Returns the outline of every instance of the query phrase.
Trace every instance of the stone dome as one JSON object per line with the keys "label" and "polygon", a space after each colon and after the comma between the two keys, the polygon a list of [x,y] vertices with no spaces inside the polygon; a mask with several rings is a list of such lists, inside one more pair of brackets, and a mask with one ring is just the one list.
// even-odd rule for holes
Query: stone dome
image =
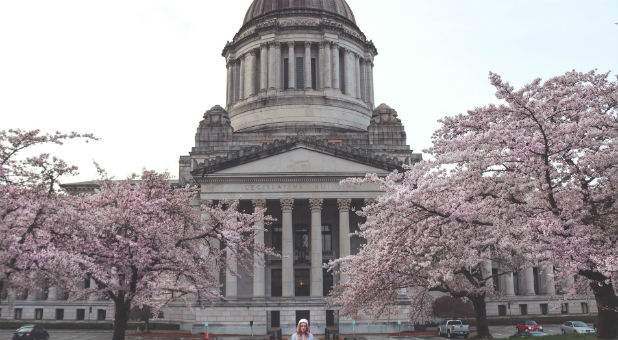
{"label": "stone dome", "polygon": [[271,14],[274,15],[286,13],[297,14],[304,12],[322,15],[333,15],[351,22],[351,23],[356,24],[354,16],[351,9],[345,0],[254,0],[247,12],[244,19],[243,25],[257,18],[263,17]]}

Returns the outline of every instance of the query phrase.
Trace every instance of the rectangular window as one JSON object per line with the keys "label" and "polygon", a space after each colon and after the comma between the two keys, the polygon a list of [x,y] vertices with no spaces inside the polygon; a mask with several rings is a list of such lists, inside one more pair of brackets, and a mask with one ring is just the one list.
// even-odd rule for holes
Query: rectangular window
{"label": "rectangular window", "polygon": [[58,320],[63,320],[64,318],[64,309],[56,309],[55,312],[55,319]]}
{"label": "rectangular window", "polygon": [[23,312],[22,308],[15,308],[14,311],[14,319],[17,320],[21,320],[22,318],[22,312]]}
{"label": "rectangular window", "polygon": [[324,254],[328,254],[329,256],[332,251],[332,235],[331,226],[329,225],[322,225],[322,250]]}
{"label": "rectangular window", "polygon": [[104,309],[98,309],[97,312],[97,319],[98,321],[102,321],[106,320],[106,310]]}
{"label": "rectangular window", "polygon": [[519,307],[520,311],[520,315],[527,315],[528,313],[527,308],[527,304],[520,304]]}
{"label": "rectangular window", "polygon": [[581,305],[581,310],[583,314],[588,314],[589,312],[588,304],[586,302],[582,302]]}
{"label": "rectangular window", "polygon": [[39,308],[36,308],[35,311],[35,320],[42,320],[43,318],[43,309]]}
{"label": "rectangular window", "polygon": [[271,324],[271,328],[279,328],[280,326],[280,311],[272,311],[270,312]]}
{"label": "rectangular window", "polygon": [[561,308],[561,314],[568,314],[569,312],[569,304],[567,303],[562,303]]}
{"label": "rectangular window", "polygon": [[84,320],[85,318],[85,309],[77,309],[76,312],[76,320]]}
{"label": "rectangular window", "polygon": [[273,225],[272,228],[272,245],[271,245],[277,253],[281,253],[282,249],[282,227],[279,225]]}
{"label": "rectangular window", "polygon": [[533,268],[533,272],[534,288],[534,292],[537,296],[539,294],[540,290],[539,271],[537,267]]}
{"label": "rectangular window", "polygon": [[289,87],[289,62],[288,64],[289,59],[288,58],[284,58],[283,62],[284,78],[284,89],[288,89]]}
{"label": "rectangular window", "polygon": [[278,297],[282,296],[282,270],[280,269],[271,269],[271,296],[274,297]]}
{"label": "rectangular window", "polygon": [[313,90],[317,89],[317,67],[316,60],[315,58],[311,58],[311,86]]}
{"label": "rectangular window", "polygon": [[85,289],[89,289],[90,287],[90,278],[86,278],[84,281],[84,287]]}
{"label": "rectangular window", "polygon": [[310,296],[310,269],[294,269],[295,279],[295,296]]}
{"label": "rectangular window", "polygon": [[334,327],[335,325],[335,311],[333,310],[326,310],[326,327]]}
{"label": "rectangular window", "polygon": [[499,316],[506,316],[507,314],[507,306],[505,305],[498,305],[498,310]]}
{"label": "rectangular window", "polygon": [[334,285],[334,282],[332,272],[330,272],[326,269],[323,268],[323,296],[328,296]]}
{"label": "rectangular window", "polygon": [[305,88],[304,79],[304,57],[297,57],[296,60],[296,88],[299,89],[303,89]]}
{"label": "rectangular window", "polygon": [[548,304],[544,303],[545,304],[540,304],[540,308],[542,316],[543,315],[547,315],[548,313]]}

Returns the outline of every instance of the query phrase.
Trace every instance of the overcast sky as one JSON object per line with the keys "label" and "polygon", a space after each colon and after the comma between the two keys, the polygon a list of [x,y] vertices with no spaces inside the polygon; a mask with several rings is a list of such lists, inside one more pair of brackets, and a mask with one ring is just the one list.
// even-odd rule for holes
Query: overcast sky
{"label": "overcast sky", "polygon": [[[73,142],[52,151],[80,167],[81,175],[68,181],[94,179],[96,174],[92,161],[97,162],[119,179],[144,168],[165,171],[177,177],[179,156],[187,154],[193,145],[195,132],[204,112],[216,104],[225,105],[226,71],[222,49],[240,27],[251,0],[0,0],[0,130],[12,128],[91,132],[102,140],[87,144]],[[385,103],[397,110],[406,128],[408,145],[418,152],[430,145],[430,135],[438,126],[437,120],[446,115],[453,115],[494,101],[494,91],[488,83],[488,71],[496,72],[518,87],[538,77],[545,79],[571,70],[609,72],[615,77],[618,65],[618,0],[348,0],[361,30],[376,44],[379,54],[375,59],[375,101]]]}

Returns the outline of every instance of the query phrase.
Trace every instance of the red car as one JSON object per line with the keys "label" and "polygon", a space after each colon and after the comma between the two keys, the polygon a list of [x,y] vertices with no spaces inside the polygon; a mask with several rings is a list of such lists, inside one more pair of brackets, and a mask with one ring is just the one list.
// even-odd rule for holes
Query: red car
{"label": "red car", "polygon": [[543,327],[532,320],[525,320],[525,321],[518,323],[516,327],[517,327],[518,332],[531,331],[543,331]]}

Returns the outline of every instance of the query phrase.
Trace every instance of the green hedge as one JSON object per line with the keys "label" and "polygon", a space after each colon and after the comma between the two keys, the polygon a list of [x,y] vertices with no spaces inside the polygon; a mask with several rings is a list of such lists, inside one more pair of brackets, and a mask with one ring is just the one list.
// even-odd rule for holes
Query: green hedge
{"label": "green hedge", "polygon": [[[528,316],[522,316],[510,318],[489,318],[488,321],[489,325],[515,325],[519,322],[523,320],[533,320],[542,325],[545,324],[561,324],[567,321],[572,321],[576,320],[591,323],[598,317],[595,315],[575,315],[553,316],[537,316],[532,315]],[[472,325],[476,324],[476,319],[462,319],[463,322]]]}
{"label": "green hedge", "polygon": [[[6,321],[0,322],[0,329],[16,329],[25,324],[37,324],[47,329],[70,329],[93,330],[113,330],[113,322],[76,322],[58,321],[60,322],[44,320],[23,320],[21,321]],[[177,324],[150,322],[150,330],[179,330],[180,326]],[[134,330],[139,327],[143,327],[145,323],[139,322],[130,322],[127,327],[128,330]]]}

